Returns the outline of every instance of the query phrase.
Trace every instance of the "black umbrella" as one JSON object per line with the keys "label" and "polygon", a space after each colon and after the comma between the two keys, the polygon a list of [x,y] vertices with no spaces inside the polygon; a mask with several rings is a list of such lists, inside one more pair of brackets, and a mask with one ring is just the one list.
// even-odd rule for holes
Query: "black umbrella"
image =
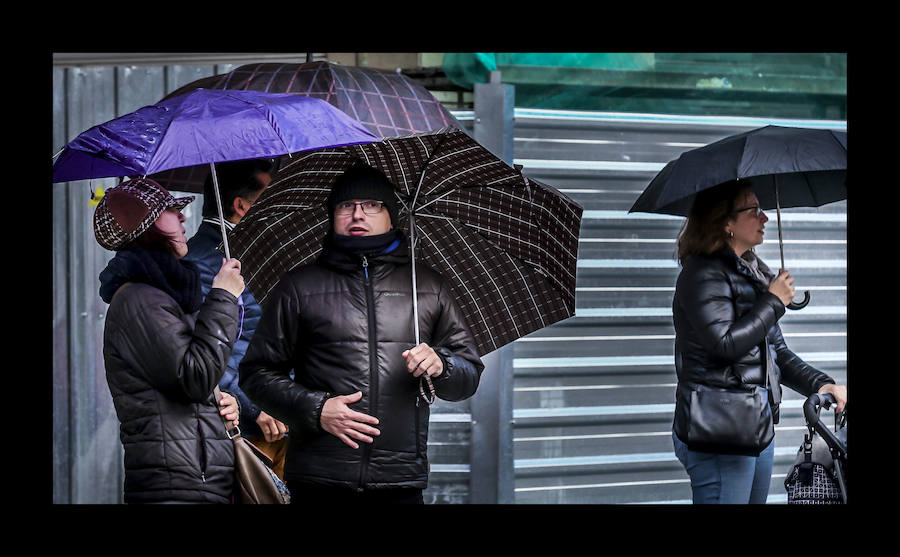
{"label": "black umbrella", "polygon": [[[846,172],[847,164],[847,133],[832,130],[773,126],[766,126],[728,137],[705,146],[682,153],[678,159],[669,162],[653,179],[629,211],[688,216],[696,193],[733,180],[746,181],[751,185],[763,209],[777,209],[781,269],[785,268],[781,221],[781,207],[816,207],[847,198]],[[808,290],[802,302],[788,304],[789,309],[801,309],[810,301]]]}
{"label": "black umbrella", "polygon": [[297,154],[273,176],[272,182],[230,234],[234,252],[241,261],[248,286],[262,305],[281,276],[294,267],[313,262],[321,250],[329,220],[325,203],[333,182],[342,172],[360,161],[383,171],[395,186],[401,208],[399,226],[412,241],[414,261],[424,262],[448,280],[473,336],[481,356],[532,332],[575,314],[575,285],[578,241],[582,207],[555,189],[525,176],[519,168],[510,167],[459,129],[444,129],[436,132],[393,138],[369,144],[326,149]]}

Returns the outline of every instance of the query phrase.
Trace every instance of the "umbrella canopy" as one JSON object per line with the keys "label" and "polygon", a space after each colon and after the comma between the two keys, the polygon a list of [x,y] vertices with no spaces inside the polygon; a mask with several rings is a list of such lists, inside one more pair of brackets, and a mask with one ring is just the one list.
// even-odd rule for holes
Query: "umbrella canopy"
{"label": "umbrella canopy", "polygon": [[[752,185],[763,209],[782,207],[816,207],[847,198],[846,175],[846,132],[823,129],[767,126],[727,137],[705,146],[682,153],[678,159],[669,162],[653,179],[628,212],[645,212],[687,216],[698,192],[735,179],[745,180]],[[779,191],[776,197],[776,184]]]}
{"label": "umbrella canopy", "polygon": [[[762,209],[776,209],[782,270],[784,266],[781,214],[781,207],[816,207],[847,198],[846,170],[847,166],[847,143],[846,132],[824,129],[767,126],[727,137],[705,146],[682,153],[678,159],[669,162],[653,179],[629,211],[688,216],[696,196],[699,192],[733,180],[745,181],[751,185]],[[788,304],[788,309],[801,309],[809,302],[809,292],[804,292],[804,302]]]}
{"label": "umbrella canopy", "polygon": [[[363,125],[380,139],[427,132],[447,127],[461,127],[452,115],[423,85],[398,72],[365,67],[346,66],[324,61],[297,64],[261,63],[243,65],[229,72],[197,80],[174,91],[166,99],[200,88],[236,90],[251,90],[319,98],[332,105]],[[202,168],[169,171],[152,177],[167,188],[182,191],[197,191],[197,183],[201,188],[207,172]]]}
{"label": "umbrella canopy", "polygon": [[367,144],[320,150],[297,155],[274,175],[271,183],[230,235],[236,255],[241,259],[248,286],[261,305],[284,272],[315,261],[330,223],[325,201],[336,178],[358,161],[382,170],[394,185],[401,209],[398,226],[410,236],[409,214],[414,213],[414,259],[433,268],[449,282],[482,356],[522,336],[574,315],[577,251],[582,207],[555,189],[526,177],[519,169],[510,167],[459,129],[449,129]]}
{"label": "umbrella canopy", "polygon": [[[107,177],[149,175],[168,169],[252,158],[263,158],[334,145],[343,145],[378,140],[366,128],[326,102],[313,98],[253,91],[228,91],[199,89],[140,109],[89,129],[67,144],[53,166],[53,182]],[[202,183],[199,188],[190,191],[202,192]]]}

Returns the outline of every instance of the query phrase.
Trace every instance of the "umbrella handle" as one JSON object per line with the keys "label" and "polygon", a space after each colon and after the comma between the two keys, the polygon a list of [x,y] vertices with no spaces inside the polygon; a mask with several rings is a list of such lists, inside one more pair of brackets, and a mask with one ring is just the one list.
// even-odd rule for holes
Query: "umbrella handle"
{"label": "umbrella handle", "polygon": [[804,299],[800,302],[796,302],[792,301],[787,305],[787,309],[796,310],[802,309],[809,303],[810,299],[810,295],[809,291],[804,291]]}

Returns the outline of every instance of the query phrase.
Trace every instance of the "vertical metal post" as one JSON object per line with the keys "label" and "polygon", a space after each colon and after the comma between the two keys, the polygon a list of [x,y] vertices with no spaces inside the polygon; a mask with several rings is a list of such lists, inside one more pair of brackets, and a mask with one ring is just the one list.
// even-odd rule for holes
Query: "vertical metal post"
{"label": "vertical metal post", "polygon": [[[512,364],[513,348],[511,344],[484,356],[483,360],[485,367],[478,390],[471,400],[472,434],[470,453],[470,504],[514,504],[513,429],[513,371]],[[508,164],[513,163],[514,86],[501,83],[500,72],[490,72],[490,83],[474,85],[474,139]]]}

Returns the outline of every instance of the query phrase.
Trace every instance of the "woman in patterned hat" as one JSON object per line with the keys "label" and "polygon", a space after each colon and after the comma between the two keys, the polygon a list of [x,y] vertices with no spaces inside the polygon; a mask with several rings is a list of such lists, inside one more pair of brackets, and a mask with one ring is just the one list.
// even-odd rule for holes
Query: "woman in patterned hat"
{"label": "woman in patterned hat", "polygon": [[125,454],[124,502],[129,503],[231,503],[234,478],[233,444],[226,434],[224,418],[237,425],[238,405],[233,396],[223,393],[222,401],[215,401],[213,391],[223,374],[239,328],[238,297],[245,287],[237,259],[224,260],[205,301],[201,291],[199,271],[195,265],[182,259],[188,251],[181,209],[195,199],[191,196],[177,199],[151,179],[129,180],[107,191],[94,212],[94,231],[98,244],[117,253],[100,275],[100,297],[109,304],[105,325],[103,351],[107,380],[120,424],[120,436]]}

